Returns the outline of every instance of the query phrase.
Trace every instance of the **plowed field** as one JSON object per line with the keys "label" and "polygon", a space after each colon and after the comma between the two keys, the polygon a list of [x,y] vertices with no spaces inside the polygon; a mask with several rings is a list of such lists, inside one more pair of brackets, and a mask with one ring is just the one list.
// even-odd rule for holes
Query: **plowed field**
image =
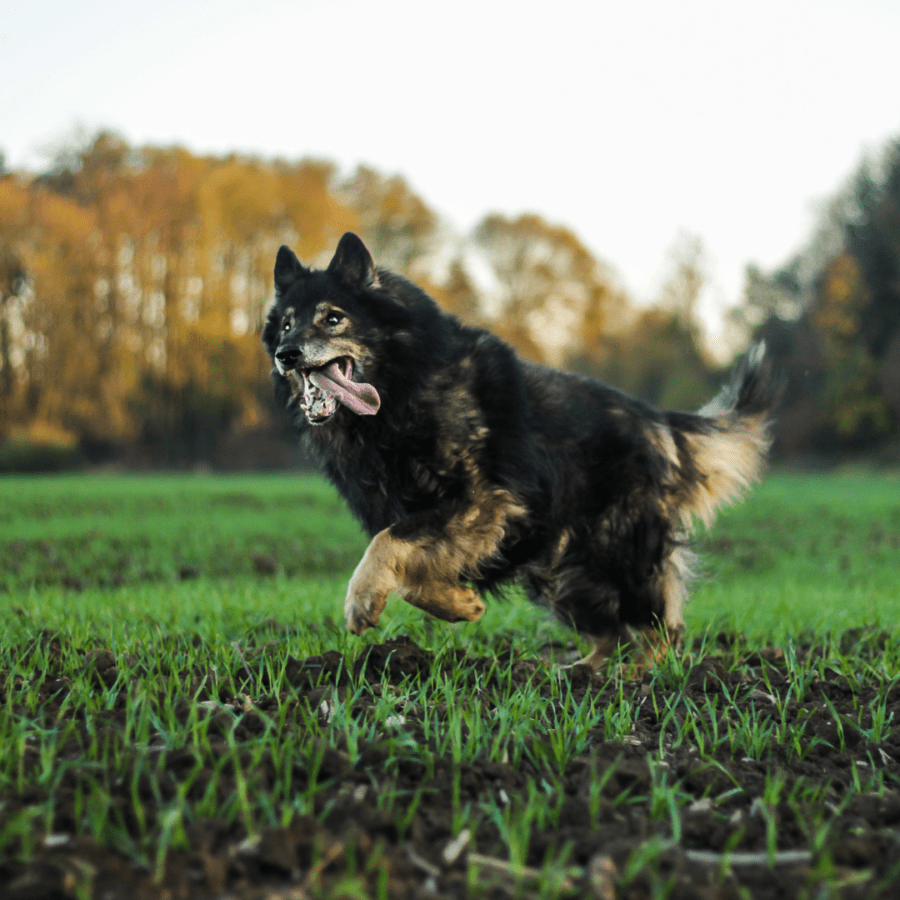
{"label": "plowed field", "polygon": [[[825,480],[813,499],[781,480],[754,507],[733,513],[706,543],[711,566],[699,594],[686,651],[634,681],[618,663],[599,675],[560,666],[579,654],[574,640],[520,600],[493,601],[482,623],[458,628],[426,620],[416,611],[389,605],[382,633],[352,639],[335,623],[345,571],[363,545],[325,489],[304,487],[309,517],[302,539],[279,519],[291,482],[204,484],[188,502],[165,485],[47,481],[10,494],[0,559],[6,559],[5,635],[0,646],[0,898],[509,898],[890,898],[900,896],[900,636],[892,625],[900,606],[896,561],[900,498],[875,500],[851,515],[839,487],[829,501]],[[147,525],[153,503],[169,527]],[[187,537],[204,521],[204,539]]]}

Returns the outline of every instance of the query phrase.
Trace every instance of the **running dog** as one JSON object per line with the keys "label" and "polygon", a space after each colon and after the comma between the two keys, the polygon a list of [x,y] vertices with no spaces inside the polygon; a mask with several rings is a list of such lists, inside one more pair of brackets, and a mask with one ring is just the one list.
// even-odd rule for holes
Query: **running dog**
{"label": "running dog", "polygon": [[597,668],[622,644],[631,644],[639,664],[649,664],[680,638],[693,558],[687,538],[696,519],[709,525],[717,508],[733,500],[759,478],[767,452],[774,391],[761,344],[751,349],[720,393],[698,412],[661,411],[596,380],[525,361],[491,332],[463,325],[409,280],[376,266],[359,236],[346,233],[326,270],[307,269],[287,246],[278,251],[274,272],[275,299],[263,331],[278,400],[290,413],[305,448],[335,486],[372,539],[349,584],[344,607],[347,629],[358,634],[377,624],[391,593],[447,622],[477,620],[485,610],[482,595],[514,580],[523,584],[528,595],[589,640],[592,650],[581,663]]}

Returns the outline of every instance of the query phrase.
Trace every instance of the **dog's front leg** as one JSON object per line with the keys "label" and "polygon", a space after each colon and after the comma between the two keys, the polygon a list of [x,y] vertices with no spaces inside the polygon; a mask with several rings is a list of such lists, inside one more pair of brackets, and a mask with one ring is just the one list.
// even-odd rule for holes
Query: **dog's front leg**
{"label": "dog's front leg", "polygon": [[510,521],[524,515],[524,508],[504,489],[491,489],[471,492],[472,502],[448,514],[435,513],[403,521],[378,533],[372,540],[350,581],[344,607],[346,627],[358,635],[377,624],[391,591],[399,594],[404,600],[438,618],[448,621],[474,621],[483,614],[485,606],[478,594],[461,582],[477,575],[481,564],[495,556]]}
{"label": "dog's front leg", "polygon": [[397,542],[391,538],[389,528],[377,534],[368,547],[350,580],[344,606],[345,622],[347,629],[356,634],[361,634],[370,627],[376,626],[386,605],[388,593],[399,588],[402,576],[402,554],[398,552]]}
{"label": "dog's front leg", "polygon": [[394,538],[388,528],[375,536],[357,567],[350,581],[344,607],[346,626],[353,633],[360,634],[377,624],[391,592],[397,593],[406,601],[438,618],[448,621],[475,621],[484,612],[485,606],[476,592],[464,585],[442,579],[439,573],[431,571],[422,548],[418,543]]}

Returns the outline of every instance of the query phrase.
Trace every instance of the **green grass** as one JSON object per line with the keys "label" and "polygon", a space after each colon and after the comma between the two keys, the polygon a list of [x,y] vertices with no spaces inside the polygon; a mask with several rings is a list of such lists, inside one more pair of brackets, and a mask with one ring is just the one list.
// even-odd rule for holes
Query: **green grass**
{"label": "green grass", "polygon": [[688,624],[694,630],[723,624],[739,632],[768,635],[780,641],[807,628],[819,633],[845,630],[863,625],[892,628],[900,613],[898,562],[900,558],[900,483],[896,477],[880,476],[829,477],[805,475],[770,476],[738,506],[724,511],[700,545],[705,551],[703,573],[688,611]]}
{"label": "green grass", "polygon": [[[318,478],[299,476],[65,476],[61,477],[8,477],[0,480],[0,584],[18,608],[39,610],[47,622],[59,608],[65,621],[82,614],[102,618],[104,606],[115,609],[117,619],[122,603],[134,616],[143,613],[159,621],[196,620],[202,629],[235,619],[246,626],[258,616],[305,623],[329,616],[339,620],[344,584],[367,542],[335,493]],[[708,535],[700,536],[701,568],[686,618],[693,633],[720,626],[781,639],[805,629],[821,632],[863,625],[892,626],[899,613],[897,562],[900,551],[900,487],[895,479],[879,476],[831,478],[784,474],[770,477],[739,505],[722,513]],[[514,627],[506,605],[493,603],[481,624],[440,630],[477,635],[483,628]],[[421,616],[402,614],[398,603],[388,610],[387,628],[399,615],[404,629]],[[522,603],[523,629],[533,629],[541,618]],[[276,569],[276,577],[261,583],[255,573],[260,565]]]}
{"label": "green grass", "polygon": [[[49,834],[88,834],[162,877],[169,856],[189,847],[194,825],[209,818],[235,822],[250,836],[309,815],[324,823],[342,801],[334,766],[369,774],[379,808],[402,836],[415,831],[417,810],[440,785],[452,835],[466,828],[512,867],[524,896],[574,896],[572,849],[552,844],[566,796],[583,796],[592,829],[609,828],[610,815],[644,814],[650,828],[617,872],[621,891],[646,882],[658,897],[671,889],[665,854],[683,842],[692,804],[701,798],[725,826],[737,813],[762,824],[761,844],[774,859],[779,850],[779,820],[794,816],[826,883],[833,875],[833,850],[842,837],[836,814],[858,799],[897,791],[898,778],[854,746],[879,745],[900,727],[894,710],[900,674],[900,643],[894,624],[900,615],[900,490],[888,477],[772,476],[700,539],[706,563],[688,611],[689,649],[683,661],[670,657],[639,688],[615,676],[580,691],[534,659],[573,651],[572,637],[519,597],[493,602],[480,622],[451,627],[396,601],[389,604],[380,629],[355,638],[342,629],[342,593],[366,542],[332,490],[312,477],[16,477],[0,480],[0,776],[0,852],[28,861]],[[365,647],[404,634],[434,655],[430,673],[399,681],[351,679],[345,687],[310,694],[289,677],[296,660],[337,649],[350,668]],[[838,786],[782,774],[781,766],[806,765],[823,741],[847,758],[848,781]],[[485,762],[528,774],[520,797],[480,794],[467,779]],[[769,765],[755,808],[722,761],[759,760]],[[833,683],[868,692],[853,714],[835,711],[817,686]],[[621,768],[628,742],[640,739],[647,753],[645,768]],[[348,887],[378,880],[373,855],[365,872],[348,862]],[[778,671],[751,657],[775,645],[785,652]],[[688,789],[674,760],[708,767]],[[105,681],[96,662],[106,649],[117,664]],[[699,696],[692,688],[705,671],[718,689]],[[419,788],[405,782],[409,766],[422,773]],[[486,875],[473,862],[468,875],[474,886]],[[749,837],[739,827],[728,852]],[[582,789],[579,766],[595,772]]]}
{"label": "green grass", "polygon": [[24,587],[63,584],[79,587],[124,585],[138,582],[174,580],[186,568],[192,575],[219,578],[254,572],[254,557],[269,556],[289,575],[335,573],[351,568],[366,545],[360,531],[332,490],[316,478],[294,478],[154,476],[108,477],[10,477],[0,480],[0,587],[12,592]]}

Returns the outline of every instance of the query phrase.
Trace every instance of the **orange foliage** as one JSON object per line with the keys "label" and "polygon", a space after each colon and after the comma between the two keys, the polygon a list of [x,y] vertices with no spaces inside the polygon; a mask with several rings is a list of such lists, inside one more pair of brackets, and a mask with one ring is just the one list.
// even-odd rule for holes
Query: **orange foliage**
{"label": "orange foliage", "polygon": [[127,442],[146,425],[149,390],[169,396],[173,405],[187,395],[222,411],[232,423],[255,424],[263,414],[259,398],[268,367],[257,338],[271,295],[271,264],[280,243],[290,243],[308,258],[327,250],[343,230],[356,226],[356,214],[340,202],[331,186],[333,171],[326,163],[268,163],[231,156],[225,159],[200,157],[178,148],[133,149],[113,135],[102,134],[79,155],[75,170],[21,183],[10,177],[0,179],[0,259],[19,259],[28,276],[28,291],[16,299],[15,324],[7,302],[2,306],[5,336],[15,330],[15,353],[8,348],[0,363],[14,398],[3,398],[6,428],[35,419],[95,437]]}
{"label": "orange foliage", "polygon": [[511,219],[495,214],[485,218],[475,230],[476,239],[488,258],[499,285],[500,308],[492,318],[492,327],[523,354],[538,361],[559,364],[578,346],[584,346],[584,336],[579,333],[581,327],[590,330],[589,341],[606,329],[618,294],[613,285],[610,271],[598,261],[570,229],[547,222],[539,215],[527,214]]}
{"label": "orange foliage", "polygon": [[[631,305],[609,271],[571,231],[534,215],[486,217],[476,230],[474,245],[455,244],[438,216],[403,179],[362,167],[340,184],[330,162],[197,156],[181,148],[134,148],[113,134],[102,134],[47,174],[27,180],[0,178],[0,430],[23,429],[36,422],[80,436],[121,445],[138,440],[152,458],[175,459],[179,439],[194,447],[262,422],[269,415],[268,364],[258,339],[272,292],[272,266],[278,246],[287,243],[310,265],[326,265],[340,235],[348,229],[360,232],[379,264],[408,275],[464,321],[489,325],[525,356],[555,364],[573,362],[591,372],[608,362],[611,327]],[[493,279],[494,288],[486,299],[480,297],[469,268],[474,251],[481,281]]]}

